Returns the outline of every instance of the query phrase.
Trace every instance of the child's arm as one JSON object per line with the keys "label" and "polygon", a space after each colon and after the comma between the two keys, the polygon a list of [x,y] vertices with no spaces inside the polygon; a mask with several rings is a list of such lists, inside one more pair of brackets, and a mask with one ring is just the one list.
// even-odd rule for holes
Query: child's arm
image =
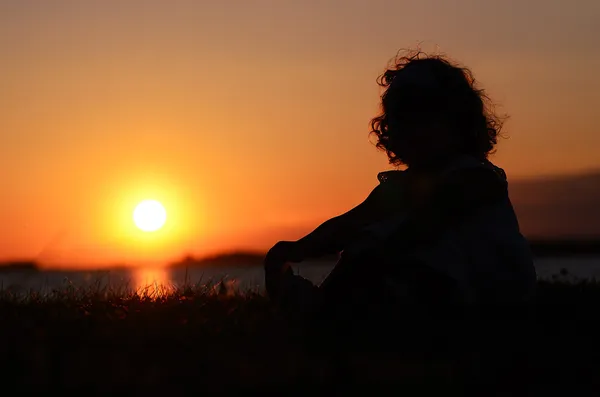
{"label": "child's arm", "polygon": [[300,239],[295,244],[295,250],[297,250],[298,256],[302,260],[309,258],[313,258],[335,253],[342,251],[347,242],[363,228],[371,222],[380,218],[383,214],[384,208],[381,204],[381,185],[378,185],[363,202],[349,211],[343,214],[328,220],[323,223],[312,232]]}
{"label": "child's arm", "polygon": [[312,232],[295,242],[289,241],[281,241],[269,250],[265,259],[265,267],[278,267],[287,262],[300,262],[306,259],[337,253],[345,249],[348,242],[370,223],[380,220],[396,210],[402,201],[403,191],[399,180],[389,183],[388,181],[400,175],[393,171],[380,173],[378,177],[380,183],[362,203],[342,215],[335,217],[323,223]]}

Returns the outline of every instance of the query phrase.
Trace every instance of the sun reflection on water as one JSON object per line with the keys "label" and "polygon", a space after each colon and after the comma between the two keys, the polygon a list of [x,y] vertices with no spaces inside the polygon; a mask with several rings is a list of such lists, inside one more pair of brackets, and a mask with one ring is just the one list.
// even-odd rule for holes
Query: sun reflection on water
{"label": "sun reflection on water", "polygon": [[167,269],[161,268],[139,268],[134,271],[134,286],[138,294],[145,296],[162,296],[169,293],[173,288],[171,277]]}

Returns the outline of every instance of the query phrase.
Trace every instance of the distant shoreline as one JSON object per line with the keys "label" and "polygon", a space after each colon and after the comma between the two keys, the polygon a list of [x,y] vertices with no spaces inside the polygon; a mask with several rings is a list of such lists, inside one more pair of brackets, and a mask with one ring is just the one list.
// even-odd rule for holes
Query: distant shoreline
{"label": "distant shoreline", "polygon": [[[530,247],[535,258],[560,257],[579,256],[600,255],[600,239],[567,239],[553,240],[529,239]],[[261,266],[265,257],[265,253],[254,251],[234,251],[197,258],[192,256],[188,256],[178,261],[171,262],[166,265],[169,268],[186,268],[209,266],[246,266],[250,267]],[[23,260],[19,261],[10,261],[0,262],[0,273],[13,272],[38,272],[46,269],[34,260]],[[322,258],[323,261],[335,261],[337,257],[335,255]],[[121,265],[113,268],[128,268],[127,266]],[[74,266],[73,270],[78,270]]]}
{"label": "distant shoreline", "polygon": [[539,240],[529,239],[529,245],[535,257],[561,257],[579,255],[591,255],[600,254],[600,239],[586,240],[571,240],[567,239],[561,240]]}

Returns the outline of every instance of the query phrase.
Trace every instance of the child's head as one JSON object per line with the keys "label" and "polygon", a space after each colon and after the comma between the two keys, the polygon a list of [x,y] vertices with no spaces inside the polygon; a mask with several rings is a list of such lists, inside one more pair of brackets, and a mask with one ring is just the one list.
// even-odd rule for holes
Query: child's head
{"label": "child's head", "polygon": [[494,149],[501,126],[501,122],[494,114],[483,91],[475,86],[475,80],[469,70],[455,65],[441,56],[427,56],[417,51],[417,53],[397,58],[394,66],[388,69],[378,79],[378,84],[386,89],[381,98],[382,113],[371,121],[372,132],[377,136],[377,147],[387,152],[390,163],[397,165],[403,164],[413,167],[430,166],[454,156],[464,154],[483,159]]}

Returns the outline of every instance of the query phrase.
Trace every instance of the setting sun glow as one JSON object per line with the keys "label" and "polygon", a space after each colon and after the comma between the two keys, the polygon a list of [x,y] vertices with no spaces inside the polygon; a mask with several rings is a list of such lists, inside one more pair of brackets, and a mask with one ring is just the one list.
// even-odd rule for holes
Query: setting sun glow
{"label": "setting sun glow", "polygon": [[[595,115],[600,104],[600,0],[580,0],[573,8],[558,0],[502,1],[281,1],[0,1],[0,264],[26,260],[46,268],[108,269],[118,265],[155,269],[189,256],[198,259],[236,251],[266,252],[278,241],[296,241],[328,219],[356,207],[379,185],[378,173],[396,168],[383,152],[374,147],[378,137],[370,133],[370,120],[380,115],[383,89],[375,81],[404,49],[420,49],[432,55],[445,55],[458,64],[467,66],[490,97],[490,106],[506,123],[491,161],[507,172],[511,196],[523,234],[532,239],[600,237],[600,211],[594,196],[599,191],[593,175],[600,174],[600,135]],[[497,26],[511,26],[508,34],[498,34]],[[411,15],[411,19],[398,24],[398,15]],[[557,58],[556,48],[566,55]]]}
{"label": "setting sun glow", "polygon": [[155,200],[145,200],[138,204],[135,209],[133,215],[133,219],[136,226],[141,230],[145,232],[153,232],[162,228],[166,221],[167,215],[165,208],[161,203]]}

